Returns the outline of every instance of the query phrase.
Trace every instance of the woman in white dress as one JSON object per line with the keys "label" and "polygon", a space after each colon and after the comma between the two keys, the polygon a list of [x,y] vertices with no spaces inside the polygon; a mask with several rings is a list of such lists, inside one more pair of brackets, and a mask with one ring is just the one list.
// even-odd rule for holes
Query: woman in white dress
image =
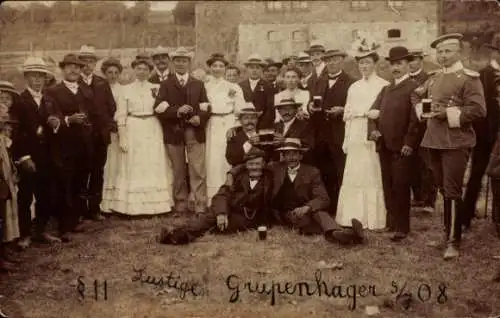
{"label": "woman in white dress", "polygon": [[[111,142],[108,149],[106,164],[104,168],[104,176],[103,193],[101,205],[101,211],[108,213],[112,212],[116,194],[115,192],[117,175],[120,167],[119,163],[124,154],[119,147],[119,137],[118,133],[111,133]],[[118,119],[122,120],[120,123],[123,127],[126,114],[122,114],[125,109],[124,102],[124,95],[125,91],[123,86],[118,81],[123,68],[119,60],[112,58],[106,60],[102,63],[101,70],[110,85],[117,108],[115,115],[115,120],[118,125]]]}
{"label": "woman in white dress", "polygon": [[364,227],[372,230],[386,228],[386,215],[379,159],[375,142],[367,140],[367,131],[369,111],[379,92],[389,83],[376,74],[375,67],[379,57],[373,49],[374,45],[367,48],[360,48],[355,56],[359,70],[363,78],[352,84],[349,89],[344,113],[345,129],[345,137],[343,145],[343,149],[347,156],[342,185],[340,192],[336,221],[342,226],[350,226],[352,218],[360,220]]}
{"label": "woman in white dress", "polygon": [[[300,80],[302,74],[298,68],[294,67],[286,67],[283,73],[283,81],[285,84],[286,88],[282,91],[274,95],[274,103],[275,105],[279,104],[281,100],[293,98],[296,102],[301,103],[297,116],[299,119],[309,118],[307,106],[310,100],[310,94],[308,90],[304,90],[299,88]],[[281,117],[276,109],[275,116],[275,122],[279,122],[281,119]]]}
{"label": "woman in white dress", "polygon": [[234,127],[237,123],[236,112],[245,106],[245,102],[241,88],[237,84],[229,82],[225,78],[225,73],[228,63],[223,54],[215,53],[207,60],[207,64],[210,69],[211,75],[205,85],[209,102],[211,106],[211,116],[207,124],[206,133],[207,138],[206,143],[207,190],[207,203],[210,205],[211,198],[215,195],[219,188],[226,180],[227,171],[231,170],[231,166],[227,161],[225,157],[226,142],[226,134],[230,128]]}
{"label": "woman in white dress", "polygon": [[115,200],[112,209],[117,212],[128,215],[150,215],[170,212],[173,204],[172,193],[172,170],[163,140],[163,132],[158,119],[154,116],[153,105],[159,89],[159,84],[153,84],[148,81],[149,74],[153,67],[150,61],[145,59],[136,59],[131,63],[136,77],[135,81],[124,87],[124,102],[118,103],[117,118],[120,150],[125,153],[119,163],[119,168],[116,181]]}

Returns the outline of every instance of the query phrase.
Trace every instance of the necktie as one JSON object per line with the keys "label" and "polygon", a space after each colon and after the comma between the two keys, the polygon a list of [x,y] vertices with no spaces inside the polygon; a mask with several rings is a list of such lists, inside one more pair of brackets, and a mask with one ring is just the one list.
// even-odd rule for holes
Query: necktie
{"label": "necktie", "polygon": [[185,85],[185,82],[183,78],[181,78],[180,77],[179,82],[182,87]]}

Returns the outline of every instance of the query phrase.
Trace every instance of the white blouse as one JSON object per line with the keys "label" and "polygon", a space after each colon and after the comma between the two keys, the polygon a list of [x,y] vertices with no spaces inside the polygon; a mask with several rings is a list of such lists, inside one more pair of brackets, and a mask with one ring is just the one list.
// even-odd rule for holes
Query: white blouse
{"label": "white blouse", "polygon": [[125,115],[140,116],[154,115],[154,111],[153,106],[157,95],[159,90],[159,84],[155,84],[148,81],[142,81],[136,80],[128,85],[124,87],[125,92],[124,96],[126,108]]}
{"label": "white blouse", "polygon": [[223,78],[218,78],[212,77],[204,84],[207,92],[207,96],[212,108],[212,113],[218,115],[223,115],[237,112],[245,106],[245,102],[242,90],[240,86],[234,83],[229,82]]}

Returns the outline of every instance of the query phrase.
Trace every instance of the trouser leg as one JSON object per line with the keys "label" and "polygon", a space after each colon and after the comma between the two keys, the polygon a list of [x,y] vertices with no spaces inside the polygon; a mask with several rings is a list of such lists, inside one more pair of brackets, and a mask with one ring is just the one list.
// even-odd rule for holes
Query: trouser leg
{"label": "trouser leg", "polygon": [[[31,206],[33,201],[34,189],[37,183],[36,176],[37,171],[32,173],[21,170],[20,173],[20,179],[18,185],[17,201],[18,207],[18,213],[20,236],[22,238],[29,237],[31,234],[32,223],[31,212]],[[41,211],[36,211],[36,218],[43,218],[43,215],[39,215]]]}
{"label": "trouser leg", "polygon": [[178,212],[184,212],[187,210],[188,190],[187,184],[186,155],[185,146],[184,144],[176,145],[170,144],[166,144],[167,151],[169,156],[172,163],[173,175],[174,178],[173,183],[173,194],[175,205],[175,210]]}
{"label": "trouser leg", "polygon": [[100,204],[102,200],[102,195],[104,179],[104,169],[107,159],[108,148],[108,144],[107,144],[100,140],[95,140],[93,146],[94,146],[90,168],[89,184],[88,188],[89,188],[88,194],[89,200],[89,212],[92,216],[100,213]]}
{"label": "trouser leg", "polygon": [[392,163],[393,160],[391,152],[386,150],[382,148],[379,152],[381,171],[382,182],[384,198],[385,205],[387,213],[386,220],[386,226],[389,230],[393,231],[395,228],[395,208],[393,204],[393,197],[392,190],[393,186]]}
{"label": "trouser leg", "polygon": [[206,171],[205,158],[205,143],[199,143],[195,140],[187,140],[186,144],[188,160],[191,191],[194,195],[195,203],[195,212],[201,213],[205,212],[207,199]]}

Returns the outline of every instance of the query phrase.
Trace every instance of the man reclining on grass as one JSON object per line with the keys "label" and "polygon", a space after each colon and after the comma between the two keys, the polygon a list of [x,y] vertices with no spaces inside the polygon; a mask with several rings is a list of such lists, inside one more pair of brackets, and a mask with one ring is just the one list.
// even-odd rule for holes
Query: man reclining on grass
{"label": "man reclining on grass", "polygon": [[229,172],[227,181],[212,200],[211,213],[172,231],[163,229],[159,239],[160,243],[167,244],[186,244],[193,241],[209,230],[213,229],[217,232],[228,233],[255,228],[261,225],[279,224],[299,229],[301,234],[319,234],[323,233],[328,241],[343,244],[359,244],[363,242],[364,236],[361,223],[357,220],[352,220],[352,228],[344,229],[337,225],[332,217],[325,211],[331,202],[321,179],[319,171],[314,167],[301,163],[303,153],[306,149],[302,148],[299,139],[291,138],[286,139],[282,147],[276,150],[283,153],[284,162],[273,164],[266,168],[264,160],[265,153],[254,147],[247,153],[245,165],[241,165],[234,168]]}

